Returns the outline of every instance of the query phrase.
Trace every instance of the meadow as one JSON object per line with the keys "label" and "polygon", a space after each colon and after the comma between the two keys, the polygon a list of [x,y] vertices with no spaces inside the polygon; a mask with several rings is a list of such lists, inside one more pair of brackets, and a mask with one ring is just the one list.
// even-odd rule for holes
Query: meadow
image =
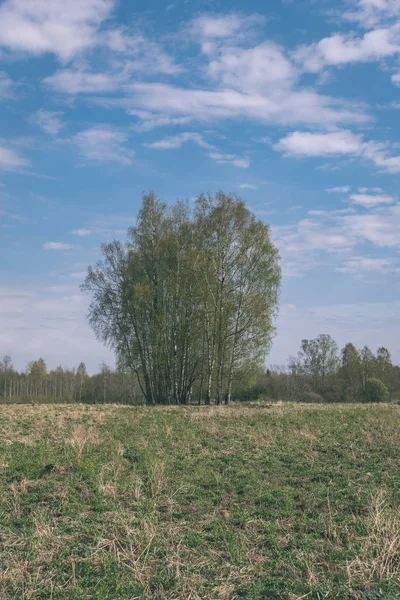
{"label": "meadow", "polygon": [[127,407],[111,405],[2,405],[0,417],[0,599],[29,599],[80,600],[186,599],[389,600],[400,599],[400,405],[315,405],[261,402],[220,407]]}

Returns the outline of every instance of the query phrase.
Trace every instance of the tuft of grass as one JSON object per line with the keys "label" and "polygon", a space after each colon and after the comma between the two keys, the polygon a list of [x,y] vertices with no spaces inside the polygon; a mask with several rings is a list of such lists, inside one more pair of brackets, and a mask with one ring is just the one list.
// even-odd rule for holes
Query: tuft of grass
{"label": "tuft of grass", "polygon": [[362,581],[370,584],[384,580],[400,579],[400,510],[399,506],[394,507],[389,505],[387,494],[384,490],[380,490],[372,496],[368,509],[369,513],[365,522],[366,532],[359,555],[348,565],[349,581]]}
{"label": "tuft of grass", "polygon": [[400,597],[400,515],[399,511],[400,405],[305,405],[259,402],[228,407],[137,407],[78,405],[2,406],[0,420],[0,598],[4,600],[104,600],[187,600],[191,599],[264,600],[274,599],[393,600]]}

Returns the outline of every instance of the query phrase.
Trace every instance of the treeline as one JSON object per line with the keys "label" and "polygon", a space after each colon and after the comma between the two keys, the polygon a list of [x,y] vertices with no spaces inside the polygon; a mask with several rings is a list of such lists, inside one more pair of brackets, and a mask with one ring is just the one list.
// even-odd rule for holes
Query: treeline
{"label": "treeline", "polygon": [[[233,399],[239,401],[257,400],[261,398],[298,402],[367,402],[400,401],[400,367],[392,363],[390,352],[384,347],[380,347],[375,354],[366,346],[359,350],[350,342],[340,351],[331,336],[323,334],[314,339],[302,341],[299,353],[289,359],[287,366],[273,366],[267,369],[260,368],[253,370],[246,369],[236,372],[232,387]],[[53,370],[48,370],[45,361],[41,358],[28,364],[22,373],[13,368],[11,357],[5,356],[0,362],[0,399],[4,402],[67,402],[135,404],[143,404],[146,400],[140,388],[136,375],[125,370],[119,365],[115,370],[103,363],[98,373],[89,376],[83,362],[77,368],[65,369],[60,366]],[[191,402],[195,404],[205,403],[203,390],[199,381],[192,389]]]}
{"label": "treeline", "polygon": [[379,347],[375,355],[367,345],[359,350],[351,343],[346,344],[341,352],[331,336],[323,334],[314,339],[302,341],[300,350],[296,356],[289,359],[287,366],[274,366],[258,374],[255,383],[240,391],[237,399],[248,400],[263,397],[298,402],[367,402],[400,401],[400,367],[392,363],[390,352],[384,347]]}
{"label": "treeline", "polygon": [[29,363],[24,372],[19,372],[13,367],[11,357],[5,356],[0,362],[0,397],[3,402],[68,402],[140,404],[144,401],[135,375],[119,370],[113,370],[107,364],[102,364],[99,373],[89,376],[84,363],[80,363],[77,368],[67,369],[60,366],[53,370],[48,370],[45,361],[41,358]]}

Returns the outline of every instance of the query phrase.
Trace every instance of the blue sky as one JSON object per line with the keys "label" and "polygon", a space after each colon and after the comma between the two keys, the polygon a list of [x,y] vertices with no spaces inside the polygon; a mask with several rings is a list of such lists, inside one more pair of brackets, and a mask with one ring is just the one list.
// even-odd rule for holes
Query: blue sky
{"label": "blue sky", "polygon": [[134,222],[143,191],[152,189],[167,202],[221,189],[240,194],[254,213],[269,224],[282,258],[283,280],[277,335],[268,362],[281,364],[298,349],[302,338],[330,332],[341,346],[350,340],[360,347],[386,345],[396,361],[400,361],[399,247],[400,205],[398,185],[400,170],[400,0],[288,1],[281,0],[237,2],[202,0],[136,3],[126,0],[2,0],[0,4],[0,354],[10,353],[17,368],[42,355],[50,366],[73,366],[83,359],[92,372],[103,359],[112,363],[112,355],[97,342],[85,320],[88,299],[78,290],[87,266],[98,260],[100,242],[125,237],[125,230]]}

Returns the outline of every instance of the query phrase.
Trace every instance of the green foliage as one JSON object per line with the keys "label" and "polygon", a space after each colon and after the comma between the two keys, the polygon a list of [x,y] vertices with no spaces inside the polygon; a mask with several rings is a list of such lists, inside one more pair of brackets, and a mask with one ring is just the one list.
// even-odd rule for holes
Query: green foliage
{"label": "green foliage", "polygon": [[[84,363],[80,363],[77,369],[64,369],[60,366],[47,372],[43,360],[30,362],[25,372],[20,373],[11,368],[0,369],[0,403],[6,403],[60,403],[71,402],[138,404],[143,404],[143,396],[140,390],[135,376],[125,371],[112,369],[106,365],[102,364],[100,373],[89,376]],[[11,359],[7,362],[11,363]]]}
{"label": "green foliage", "polygon": [[147,407],[85,406],[2,406],[0,421],[0,565],[0,599],[5,600],[131,600],[246,599],[251,600],[304,598],[338,600],[394,599],[400,596],[399,557],[399,505],[398,466],[400,459],[400,407],[395,405],[310,405],[254,403],[245,405],[233,403],[231,407],[160,407],[151,411]]}
{"label": "green foliage", "polygon": [[[302,349],[296,358],[289,359],[289,368],[274,366],[264,371],[257,360],[236,360],[232,380],[232,392],[235,400],[252,401],[262,398],[295,402],[339,402],[352,403],[365,401],[366,375],[373,373],[386,385],[391,402],[396,402],[400,396],[400,367],[392,364],[390,354],[384,347],[379,348],[375,356],[367,346],[359,351],[350,342],[341,350],[341,362],[337,361],[336,345],[329,336],[320,336],[314,340],[303,340]],[[97,403],[144,404],[145,398],[136,376],[120,355],[116,370],[103,363],[99,373],[89,376],[84,363],[80,363],[77,369],[66,369],[61,367],[48,371],[43,360],[32,361],[24,372],[20,373],[13,369],[11,357],[7,356],[0,363],[0,403],[57,403],[76,402]],[[206,399],[208,366],[207,361],[200,371],[200,376],[189,391],[192,404],[198,404]],[[215,377],[211,381],[211,393],[217,394]],[[167,377],[167,373],[161,367],[160,372]],[[202,351],[207,352],[202,343]],[[227,383],[226,373],[223,382]],[[384,380],[376,375],[381,374]]]}
{"label": "green foliage", "polygon": [[324,402],[324,398],[320,395],[312,391],[306,393],[302,399],[302,402],[311,403],[322,403]]}
{"label": "green foliage", "polygon": [[336,372],[339,363],[338,354],[338,348],[336,343],[330,335],[326,334],[320,334],[317,338],[310,340],[306,339],[302,340],[300,351],[297,358],[291,361],[290,367],[292,371],[309,377],[314,392],[320,393],[323,389],[326,379],[331,375]]}
{"label": "green foliage", "polygon": [[12,361],[11,357],[9,355],[5,355],[1,361],[0,359],[0,372],[4,372],[3,373],[13,370]]}
{"label": "green foliage", "polygon": [[389,392],[387,386],[380,380],[376,378],[369,378],[366,382],[363,395],[364,402],[384,402],[388,401],[389,397]]}
{"label": "green foliage", "polygon": [[88,318],[98,337],[116,351],[118,364],[136,374],[142,391],[149,404],[186,404],[193,400],[193,390],[197,389],[199,400],[210,404],[212,394],[216,403],[229,403],[234,384],[240,374],[261,366],[270,347],[273,331],[272,321],[276,314],[280,281],[279,256],[271,240],[268,226],[254,217],[239,198],[218,192],[215,197],[200,196],[196,201],[195,210],[191,211],[186,203],[178,202],[170,208],[159,201],[153,193],[144,196],[137,223],[129,232],[129,240],[126,245],[116,242],[102,246],[103,260],[89,270],[83,289],[92,296]]}
{"label": "green foliage", "polygon": [[78,365],[77,372],[78,377],[79,377],[83,379],[87,377],[88,375],[85,363],[83,362],[82,362]]}
{"label": "green foliage", "polygon": [[28,364],[28,371],[31,376],[37,379],[41,379],[45,377],[47,374],[47,367],[45,361],[41,358],[39,358],[39,359]]}
{"label": "green foliage", "polygon": [[343,395],[345,401],[358,401],[362,385],[362,367],[360,355],[358,351],[353,344],[349,343],[345,345],[342,351],[342,355],[341,366],[345,389]]}

